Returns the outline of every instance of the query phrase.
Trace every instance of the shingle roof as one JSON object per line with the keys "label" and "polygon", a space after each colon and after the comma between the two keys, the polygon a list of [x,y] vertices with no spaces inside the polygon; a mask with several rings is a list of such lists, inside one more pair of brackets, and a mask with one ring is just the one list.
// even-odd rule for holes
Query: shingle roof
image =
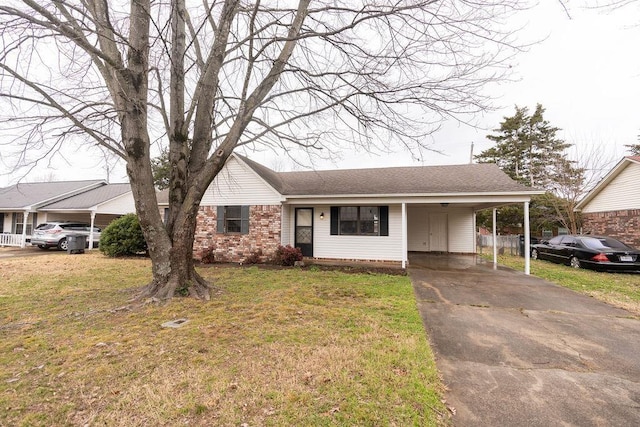
{"label": "shingle roof", "polygon": [[238,156],[259,175],[283,195],[359,195],[426,194],[512,193],[538,192],[538,190],[525,186],[511,179],[496,164],[475,164],[436,166],[403,167],[289,172],[276,172],[244,157]]}
{"label": "shingle roof", "polygon": [[66,209],[87,209],[106,202],[131,191],[131,187],[129,183],[121,183],[119,184],[108,184],[82,193],[51,204],[48,204],[42,208],[43,210]]}
{"label": "shingle roof", "polygon": [[0,189],[0,209],[20,209],[31,206],[38,207],[50,202],[53,202],[91,188],[105,184],[104,180],[88,180],[86,181],[68,181],[52,182],[30,183],[21,183]]}

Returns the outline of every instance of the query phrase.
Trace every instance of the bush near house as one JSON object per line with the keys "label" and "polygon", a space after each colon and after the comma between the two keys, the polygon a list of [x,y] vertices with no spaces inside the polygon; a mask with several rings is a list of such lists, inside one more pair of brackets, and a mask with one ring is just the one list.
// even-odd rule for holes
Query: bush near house
{"label": "bush near house", "polygon": [[113,257],[118,257],[136,255],[147,251],[147,245],[145,240],[139,223],[138,218],[135,214],[127,214],[113,221],[102,231],[100,244],[99,248],[105,255]]}
{"label": "bush near house", "polygon": [[300,248],[290,246],[290,245],[283,246],[279,245],[277,249],[274,258],[274,263],[279,265],[286,266],[294,266],[296,261],[303,261],[303,256],[302,252]]}

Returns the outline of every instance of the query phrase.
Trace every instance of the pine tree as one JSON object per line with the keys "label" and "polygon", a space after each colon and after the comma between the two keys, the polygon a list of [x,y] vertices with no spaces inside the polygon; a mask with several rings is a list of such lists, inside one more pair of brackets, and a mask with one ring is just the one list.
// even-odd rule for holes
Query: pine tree
{"label": "pine tree", "polygon": [[[564,151],[571,145],[556,136],[560,129],[552,126],[543,116],[545,109],[538,103],[533,114],[529,114],[528,108],[515,106],[517,112],[511,117],[505,117],[499,128],[494,130],[495,134],[487,135],[488,139],[495,142],[495,146],[484,151],[474,158],[481,163],[495,163],[512,178],[532,187],[538,187],[548,189],[552,188],[557,164],[567,162]],[[566,166],[561,169],[566,170]]]}

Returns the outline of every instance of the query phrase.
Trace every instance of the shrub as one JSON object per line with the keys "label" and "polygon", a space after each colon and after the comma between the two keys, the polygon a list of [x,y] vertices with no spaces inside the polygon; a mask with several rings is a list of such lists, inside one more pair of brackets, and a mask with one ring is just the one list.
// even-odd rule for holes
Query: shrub
{"label": "shrub", "polygon": [[296,261],[302,261],[303,257],[302,252],[300,248],[293,247],[289,245],[285,246],[279,245],[275,253],[274,262],[279,265],[288,266],[294,266]]}
{"label": "shrub", "polygon": [[253,252],[248,256],[247,256],[243,262],[245,264],[256,264],[260,263],[262,259],[263,253],[261,249],[257,249],[259,250]]}
{"label": "shrub", "polygon": [[213,264],[215,261],[215,256],[213,248],[209,248],[205,250],[205,251],[202,255],[200,262],[204,264]]}
{"label": "shrub", "polygon": [[102,232],[99,245],[99,250],[108,256],[114,257],[135,255],[147,251],[147,246],[139,223],[138,218],[135,214],[127,214],[111,222]]}

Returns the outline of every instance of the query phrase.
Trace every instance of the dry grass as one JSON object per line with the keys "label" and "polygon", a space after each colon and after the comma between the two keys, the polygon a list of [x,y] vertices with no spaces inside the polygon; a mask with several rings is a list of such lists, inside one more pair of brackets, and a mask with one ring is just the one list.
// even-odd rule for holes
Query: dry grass
{"label": "dry grass", "polygon": [[[112,260],[95,253],[73,256],[56,253],[35,258],[0,260],[0,425],[94,425],[121,426],[175,425],[268,426],[295,425],[438,425],[447,423],[446,410],[441,402],[442,388],[417,310],[408,278],[377,274],[350,274],[334,271],[269,270],[258,268],[203,268],[201,272],[222,290],[209,304],[181,298],[166,305],[129,305],[136,287],[149,279],[148,259]],[[190,320],[179,329],[161,328],[162,322],[183,317]]]}

